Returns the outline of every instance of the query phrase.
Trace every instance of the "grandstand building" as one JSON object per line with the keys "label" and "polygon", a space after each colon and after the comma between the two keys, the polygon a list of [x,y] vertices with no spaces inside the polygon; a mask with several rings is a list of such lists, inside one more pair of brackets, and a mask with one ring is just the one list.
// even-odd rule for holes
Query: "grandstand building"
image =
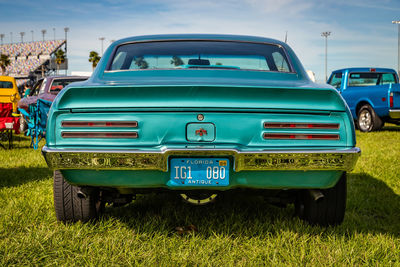
{"label": "grandstand building", "polygon": [[[63,50],[65,51],[66,40],[51,40],[47,41],[42,41],[8,44],[0,45],[0,54],[8,55],[11,63],[6,69],[5,75],[8,75],[16,78],[18,87],[27,82],[29,78],[34,79],[45,76],[55,74],[57,67],[55,63],[55,52],[59,49],[64,48]],[[65,62],[58,69],[63,70],[67,69],[67,58]]]}

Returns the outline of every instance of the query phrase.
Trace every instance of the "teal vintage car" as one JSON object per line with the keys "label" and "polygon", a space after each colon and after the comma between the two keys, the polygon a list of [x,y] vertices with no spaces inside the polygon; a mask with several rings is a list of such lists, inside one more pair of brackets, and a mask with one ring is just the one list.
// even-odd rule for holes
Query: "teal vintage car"
{"label": "teal vintage car", "polygon": [[328,85],[318,85],[310,81],[298,58],[287,44],[273,39],[247,36],[186,34],[182,35],[162,35],[133,37],[116,41],[108,48],[92,76],[87,82],[71,85],[61,92],[54,101],[49,114],[47,129],[47,142],[42,151],[49,167],[54,170],[54,201],[57,219],[61,221],[87,221],[97,217],[105,203],[117,205],[129,202],[135,194],[160,191],[180,194],[185,201],[198,205],[209,203],[227,190],[245,189],[263,193],[266,198],[283,204],[294,203],[297,215],[312,224],[333,225],[343,222],[346,204],[346,172],[352,170],[360,154],[356,144],[353,120],[348,108],[336,90]]}

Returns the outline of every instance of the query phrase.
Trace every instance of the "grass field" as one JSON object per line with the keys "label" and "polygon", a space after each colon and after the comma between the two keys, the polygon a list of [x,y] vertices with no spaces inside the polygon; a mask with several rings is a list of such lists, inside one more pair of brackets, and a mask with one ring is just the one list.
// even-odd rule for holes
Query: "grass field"
{"label": "grass field", "polygon": [[[210,206],[195,207],[182,203],[178,198],[168,195],[151,195],[141,196],[128,206],[117,208],[107,207],[104,215],[98,222],[86,224],[79,223],[65,225],[56,221],[53,207],[52,190],[52,173],[48,170],[39,150],[28,149],[29,140],[21,136],[14,150],[0,149],[0,265],[139,265],[295,265],[391,265],[400,266],[400,127],[390,126],[379,132],[364,134],[357,132],[358,145],[362,150],[362,155],[355,169],[348,177],[348,190],[347,211],[343,224],[334,228],[312,227],[293,216],[293,207],[282,209],[269,205],[259,197],[243,195],[224,199]],[[198,231],[181,234],[176,228],[191,225],[195,225]]]}

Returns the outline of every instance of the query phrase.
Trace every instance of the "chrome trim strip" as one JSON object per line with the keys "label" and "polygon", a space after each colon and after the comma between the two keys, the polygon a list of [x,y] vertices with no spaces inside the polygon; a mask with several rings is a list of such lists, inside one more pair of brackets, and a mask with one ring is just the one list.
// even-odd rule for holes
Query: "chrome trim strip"
{"label": "chrome trim strip", "polygon": [[393,119],[400,119],[400,109],[390,109],[389,112],[389,117]]}
{"label": "chrome trim strip", "polygon": [[50,169],[83,169],[106,170],[155,170],[167,172],[168,170],[169,157],[193,157],[202,156],[229,157],[233,159],[233,167],[236,172],[243,171],[291,170],[334,170],[351,171],[354,167],[361,152],[358,147],[347,149],[317,150],[274,150],[242,151],[238,149],[211,149],[205,148],[179,149],[161,148],[157,151],[145,150],[82,150],[54,149],[44,146],[42,152]]}

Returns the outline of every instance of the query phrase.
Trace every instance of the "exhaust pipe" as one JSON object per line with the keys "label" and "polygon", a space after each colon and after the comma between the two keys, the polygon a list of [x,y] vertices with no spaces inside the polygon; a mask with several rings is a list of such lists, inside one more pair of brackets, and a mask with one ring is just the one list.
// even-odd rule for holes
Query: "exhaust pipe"
{"label": "exhaust pipe", "polygon": [[78,190],[77,195],[78,198],[82,199],[86,199],[87,198],[87,194],[83,192],[80,190]]}
{"label": "exhaust pipe", "polygon": [[309,189],[308,191],[310,195],[315,202],[319,202],[323,200],[324,196],[322,192],[320,190],[314,189]]}
{"label": "exhaust pipe", "polygon": [[79,187],[77,193],[77,197],[81,199],[85,199],[91,194],[93,189],[89,187]]}

